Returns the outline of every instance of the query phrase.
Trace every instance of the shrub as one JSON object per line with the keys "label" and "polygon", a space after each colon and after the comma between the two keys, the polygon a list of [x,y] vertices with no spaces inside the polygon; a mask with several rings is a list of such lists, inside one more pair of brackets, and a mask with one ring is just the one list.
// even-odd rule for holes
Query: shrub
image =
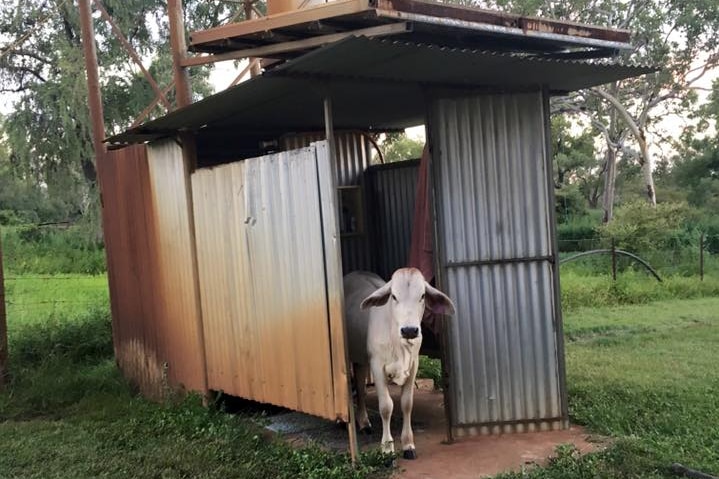
{"label": "shrub", "polygon": [[2,237],[5,269],[16,274],[98,274],[106,271],[104,247],[101,241],[93,236],[91,231],[82,224],[61,229],[44,227],[33,225],[25,225],[11,228],[4,228]]}
{"label": "shrub", "polygon": [[[599,227],[599,232],[605,247],[609,247],[613,239],[617,247],[623,249],[641,254],[653,251],[676,248],[683,234],[683,227],[689,215],[689,209],[686,203],[661,203],[654,207],[644,201],[640,200],[623,205],[617,209],[612,221]],[[688,238],[684,235],[684,247]]]}

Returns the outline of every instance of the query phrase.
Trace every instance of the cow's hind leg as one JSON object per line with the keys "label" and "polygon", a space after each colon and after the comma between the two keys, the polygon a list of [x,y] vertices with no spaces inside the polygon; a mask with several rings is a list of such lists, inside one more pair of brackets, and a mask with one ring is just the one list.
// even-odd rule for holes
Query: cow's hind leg
{"label": "cow's hind leg", "polygon": [[355,385],[357,393],[357,416],[358,430],[371,435],[372,427],[368,415],[366,405],[366,386],[369,369],[369,365],[355,363],[354,367]]}
{"label": "cow's hind leg", "polygon": [[386,453],[394,453],[394,445],[390,430],[390,424],[393,407],[393,402],[391,398],[382,365],[374,361],[371,364],[371,371],[374,379],[378,400],[382,424],[381,452]]}
{"label": "cow's hind leg", "polygon": [[413,396],[418,365],[416,360],[410,375],[402,386],[401,401],[401,405],[403,416],[403,426],[401,436],[403,455],[404,459],[417,459],[411,422],[411,414],[413,406]]}

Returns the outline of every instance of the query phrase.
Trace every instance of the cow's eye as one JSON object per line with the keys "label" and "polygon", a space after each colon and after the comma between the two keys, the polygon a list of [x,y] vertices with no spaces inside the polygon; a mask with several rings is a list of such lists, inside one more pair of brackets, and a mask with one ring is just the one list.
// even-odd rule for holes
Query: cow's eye
{"label": "cow's eye", "polygon": [[422,294],[420,298],[419,302],[423,302],[425,299],[425,294]]}
{"label": "cow's eye", "polygon": [[397,300],[396,296],[393,294],[391,294],[391,296],[392,300],[396,302]]}

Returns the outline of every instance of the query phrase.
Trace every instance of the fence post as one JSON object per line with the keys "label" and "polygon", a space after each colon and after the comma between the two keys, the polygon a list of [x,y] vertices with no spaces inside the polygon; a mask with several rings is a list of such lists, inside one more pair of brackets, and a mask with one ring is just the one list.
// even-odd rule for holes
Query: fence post
{"label": "fence post", "polygon": [[616,249],[615,240],[616,239],[612,238],[611,242],[611,246],[612,268],[612,275],[613,281],[616,281],[617,277],[617,260]]}
{"label": "fence post", "polygon": [[700,236],[700,281],[703,281],[704,277],[704,233],[702,232]]}
{"label": "fence post", "polygon": [[8,354],[7,327],[5,301],[5,292],[3,268],[2,253],[2,239],[0,234],[0,390],[3,390],[8,374],[7,368]]}

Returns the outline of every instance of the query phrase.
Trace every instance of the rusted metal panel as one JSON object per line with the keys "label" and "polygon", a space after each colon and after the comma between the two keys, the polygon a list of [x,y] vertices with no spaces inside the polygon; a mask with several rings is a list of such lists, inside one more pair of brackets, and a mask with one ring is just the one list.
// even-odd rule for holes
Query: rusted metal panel
{"label": "rusted metal panel", "polygon": [[384,278],[389,278],[396,269],[407,266],[409,257],[419,166],[419,161],[413,160],[372,166],[366,173],[367,179],[366,183],[372,215],[374,249],[377,255],[375,271]]}
{"label": "rusted metal panel", "polygon": [[[254,46],[280,43],[287,38],[313,39],[328,33],[349,33],[368,27],[386,25],[393,21],[411,21],[415,23],[416,36],[410,33],[405,34],[403,40],[426,41],[427,35],[450,42],[449,46],[472,46],[483,43],[504,40],[505,50],[510,41],[529,50],[561,50],[571,47],[583,46],[595,48],[629,49],[630,31],[554,19],[525,16],[498,11],[424,0],[345,0],[236,23],[232,23],[206,30],[193,32],[191,36],[191,48],[196,51],[214,52],[225,52],[243,49]],[[323,28],[322,20],[332,23],[332,28]]]}
{"label": "rusted metal panel", "polygon": [[542,90],[530,93],[500,94],[454,93],[449,97],[439,91],[431,109],[430,124],[440,282],[457,304],[457,315],[447,322],[449,337],[450,406],[453,430],[456,435],[551,429],[567,425],[561,364],[563,343],[558,326],[561,320],[554,266],[555,239],[551,229],[551,191],[547,177],[552,175],[545,137],[545,99]]}
{"label": "rusted metal panel", "polygon": [[430,17],[427,21],[431,22],[433,18],[438,22],[453,20],[457,20],[490,26],[501,27],[503,31],[526,35],[530,35],[534,32],[554,34],[558,40],[564,37],[575,37],[626,44],[631,40],[629,31],[548,18],[525,16],[497,11],[438,2],[422,0],[373,0],[371,4],[379,10],[386,12],[415,14]]}
{"label": "rusted metal panel", "polygon": [[[336,183],[338,187],[361,186],[365,170],[373,164],[373,144],[367,134],[359,131],[337,131],[335,135]],[[373,270],[374,264],[370,248],[370,235],[367,227],[362,233],[342,236],[342,265],[345,272],[360,270]],[[324,140],[324,133],[312,132],[282,136],[280,143],[280,147],[283,151],[305,147],[316,141]]]}
{"label": "rusted metal panel", "polygon": [[281,13],[241,22],[228,24],[205,30],[195,31],[190,34],[190,48],[196,50],[201,45],[216,42],[221,42],[226,39],[258,32],[265,32],[272,29],[304,22],[317,22],[324,19],[355,13],[363,12],[368,9],[369,0],[341,0],[289,12]]}
{"label": "rusted metal panel", "polygon": [[187,194],[187,174],[179,147],[171,140],[149,147],[140,145],[109,152],[107,159],[97,164],[102,190],[103,218],[113,323],[113,340],[116,357],[123,374],[147,397],[160,398],[175,390],[205,391],[204,357],[199,329],[199,305],[196,294],[189,206]]}
{"label": "rusted metal panel", "polygon": [[319,192],[315,149],[310,147],[195,171],[192,176],[200,280],[209,388],[246,398],[277,405],[332,419],[347,419],[348,396],[338,397],[335,384],[346,384],[346,369],[339,364],[333,368],[333,357],[345,355],[337,336],[344,330],[330,327],[320,194],[335,195],[335,191]]}

